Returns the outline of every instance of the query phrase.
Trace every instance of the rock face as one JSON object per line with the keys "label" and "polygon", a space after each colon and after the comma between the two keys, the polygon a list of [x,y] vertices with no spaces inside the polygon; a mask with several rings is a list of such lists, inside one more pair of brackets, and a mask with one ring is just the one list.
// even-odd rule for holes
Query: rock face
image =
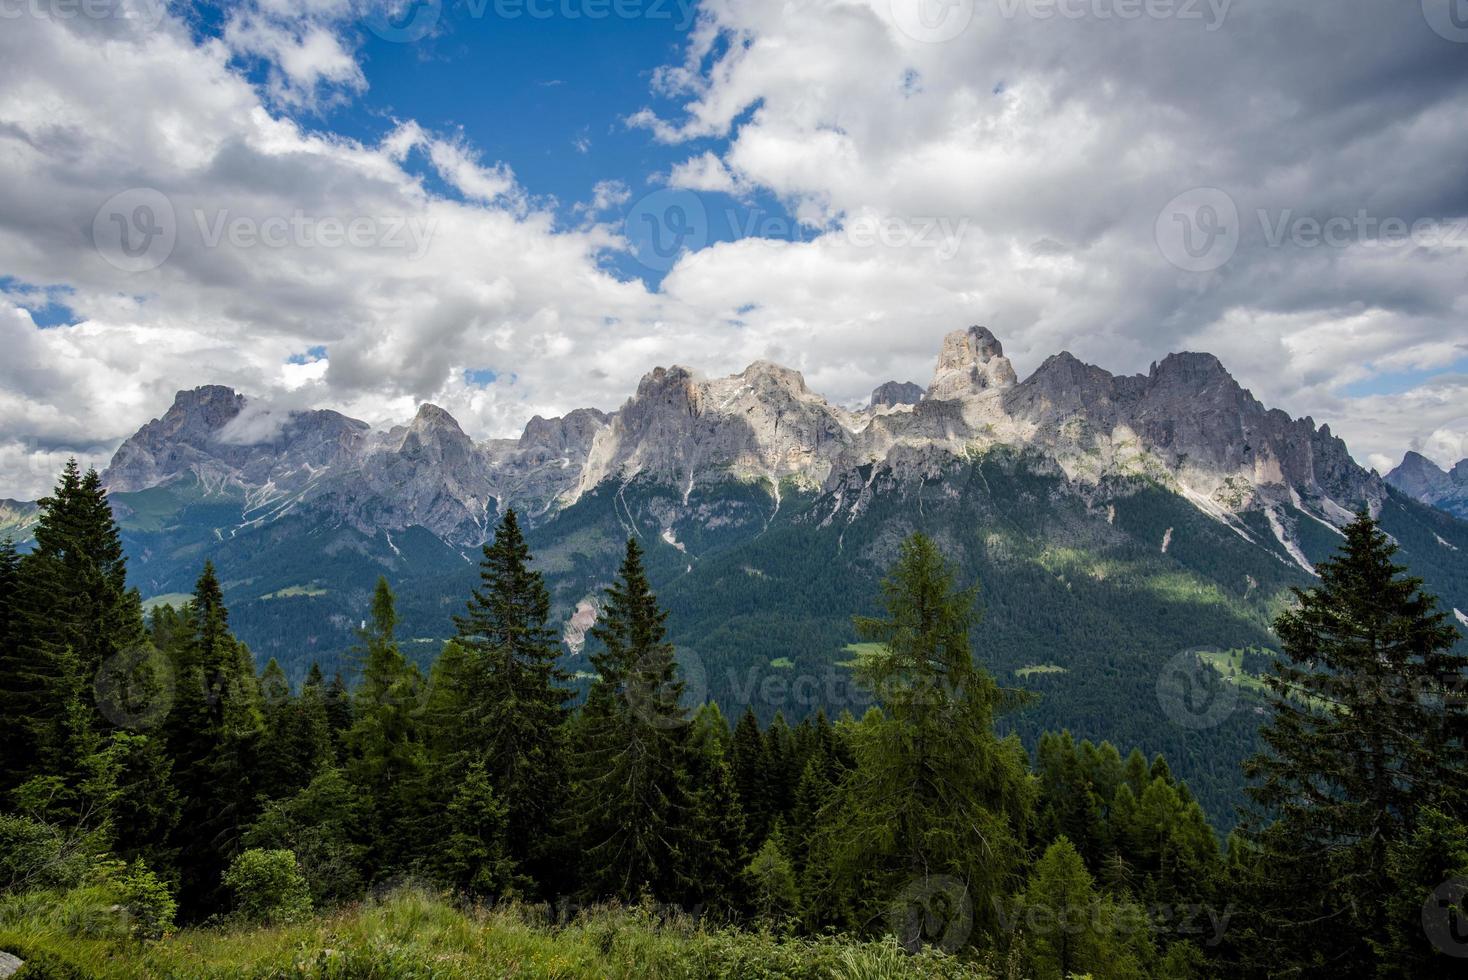
{"label": "rock face", "polygon": [[1461,460],[1448,471],[1444,471],[1435,463],[1415,451],[1408,451],[1401,463],[1385,477],[1386,482],[1417,500],[1468,520],[1468,459]]}
{"label": "rock face", "polygon": [[[1065,353],[1054,355],[1021,383],[992,331],[973,325],[945,336],[930,386],[891,382],[876,388],[866,409],[848,412],[810,391],[800,373],[763,360],[730,377],[707,379],[682,366],[658,367],[644,376],[632,397],[613,415],[585,408],[556,419],[532,418],[519,438],[475,443],[443,409],[425,403],[411,422],[381,432],[332,411],[276,412],[227,388],[212,386],[181,392],[164,416],[145,425],[118,450],[105,476],[112,490],[135,490],[194,477],[208,490],[243,490],[260,521],[310,499],[366,533],[421,525],[458,546],[482,541],[500,510],[515,505],[533,522],[546,520],[604,481],[650,480],[680,489],[685,505],[697,487],[729,480],[764,484],[778,503],[782,483],[836,495],[839,506],[857,506],[872,467],[884,467],[892,480],[927,479],[973,452],[1005,447],[1040,455],[1079,485],[1131,474],[1171,487],[1212,516],[1246,533],[1231,515],[1291,504],[1328,523],[1342,524],[1359,505],[1377,506],[1387,491],[1379,478],[1358,466],[1329,428],[1264,407],[1209,353],[1171,353],[1143,375],[1118,377]],[[1414,495],[1462,496],[1468,464],[1447,475],[1419,456],[1394,471],[1395,484]]]}

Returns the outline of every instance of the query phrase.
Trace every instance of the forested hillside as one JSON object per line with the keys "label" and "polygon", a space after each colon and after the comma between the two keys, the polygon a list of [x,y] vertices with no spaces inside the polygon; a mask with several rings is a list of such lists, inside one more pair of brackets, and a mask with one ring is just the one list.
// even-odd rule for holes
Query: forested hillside
{"label": "forested hillside", "polygon": [[[455,605],[451,638],[425,670],[405,653],[398,600],[386,576],[362,591],[349,681],[314,664],[296,684],[273,658],[262,667],[234,632],[223,567],[204,560],[188,595],[145,613],[101,479],[70,465],[40,509],[31,550],[0,552],[0,795],[0,948],[26,960],[25,975],[482,975],[514,962],[529,975],[629,975],[642,963],[678,976],[1137,976],[1450,976],[1461,955],[1462,878],[1468,875],[1468,705],[1458,627],[1393,559],[1395,544],[1363,513],[1271,621],[1221,597],[1238,574],[1228,536],[1198,541],[1209,525],[1168,524],[1194,570],[1166,573],[1129,539],[1152,534],[1159,505],[1142,490],[1107,503],[1102,525],[1018,467],[976,464],[973,497],[834,528],[773,522],[743,551],[699,540],[707,559],[641,542],[636,504],[614,497],[629,530],[570,671],[552,593],[558,569],[602,558],[603,547],[536,553],[512,509],[501,518]],[[1224,626],[1278,638],[1277,651],[1182,651],[1152,683],[1152,737],[1186,747],[1199,731],[1258,731],[1239,778],[1249,786],[1241,825],[1225,838],[1172,757],[1075,735],[1054,682],[1077,673],[1095,695],[1164,636],[1184,644]],[[823,627],[843,660],[764,662],[770,677],[790,677],[767,716],[727,700],[710,651],[745,643],[757,665],[780,621],[753,630],[717,583],[738,575],[817,606],[866,587],[861,615]],[[1106,618],[1081,620],[1097,642],[1085,651],[1015,643],[1009,622],[1059,623],[1106,605],[1104,589],[1120,580],[1132,595],[1165,595],[1134,613],[1154,634],[1109,633]],[[849,693],[840,713],[784,711],[800,685],[838,667]],[[1066,531],[1071,548],[1035,553],[1021,531],[1039,521]],[[671,619],[680,608],[689,637],[737,631],[679,654]],[[707,606],[691,596],[694,561],[710,565]],[[831,533],[850,566],[811,553]],[[1179,592],[1198,611],[1185,622],[1167,621]],[[1291,582],[1284,574],[1246,587],[1272,596]],[[975,549],[965,506],[991,529]]]}

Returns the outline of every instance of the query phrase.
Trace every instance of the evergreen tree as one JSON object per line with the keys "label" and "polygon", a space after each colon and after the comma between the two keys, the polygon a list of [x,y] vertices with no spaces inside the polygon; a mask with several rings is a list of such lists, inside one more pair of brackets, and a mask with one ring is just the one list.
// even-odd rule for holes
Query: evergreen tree
{"label": "evergreen tree", "polygon": [[1247,762],[1246,772],[1256,783],[1247,790],[1255,806],[1245,827],[1260,857],[1251,867],[1259,874],[1241,903],[1256,920],[1249,931],[1258,941],[1247,955],[1255,970],[1332,976],[1370,959],[1372,950],[1390,943],[1390,923],[1381,897],[1393,891],[1388,859],[1393,845],[1411,836],[1421,808],[1435,806],[1455,815],[1463,812],[1468,754],[1464,741],[1468,708],[1457,695],[1468,660],[1453,651],[1460,635],[1419,582],[1391,560],[1396,548],[1364,511],[1344,530],[1345,542],[1335,557],[1318,565],[1319,586],[1295,592],[1296,607],[1281,614],[1274,624],[1285,653],[1268,678],[1273,713],[1261,732],[1266,751]]}
{"label": "evergreen tree", "polygon": [[295,794],[305,787],[322,767],[334,763],[325,711],[324,695],[318,669],[314,682],[309,677],[299,696],[293,693],[284,672],[273,657],[267,664],[259,682],[263,720],[258,791],[270,799],[282,799]]}
{"label": "evergreen tree", "polygon": [[567,715],[565,682],[570,678],[558,666],[559,636],[549,625],[550,601],[541,574],[530,568],[531,557],[514,510],[508,508],[497,526],[493,542],[484,546],[479,587],[473,590],[465,615],[456,618],[458,643],[470,660],[468,714],[463,720],[463,735],[475,761],[482,761],[498,794],[508,807],[508,841],[514,859],[533,866],[546,855],[545,832],[561,802],[568,772],[560,729]]}
{"label": "evergreen tree", "polygon": [[41,678],[23,639],[21,561],[13,540],[7,537],[0,545],[0,696],[3,700],[3,708],[0,712],[0,794],[6,793],[22,780],[36,759],[37,741],[34,720],[38,709]]}
{"label": "evergreen tree", "polygon": [[206,562],[169,654],[176,680],[175,702],[165,724],[168,748],[174,760],[174,775],[181,802],[181,817],[176,833],[179,853],[182,907],[197,913],[212,911],[222,903],[219,884],[223,870],[239,850],[242,831],[253,821],[262,723],[257,685],[249,651],[231,635],[221,587],[211,563]]}
{"label": "evergreen tree", "polygon": [[742,872],[749,907],[756,921],[764,924],[781,925],[792,922],[800,907],[800,894],[792,864],[786,852],[783,834],[778,825],[774,832],[767,838]]}
{"label": "evergreen tree", "polygon": [[1140,910],[1124,909],[1098,893],[1079,853],[1063,835],[1050,845],[1032,869],[1022,902],[1029,975],[1038,980],[1062,980],[1083,975],[1103,977],[1143,977],[1140,961],[1152,958],[1149,939],[1140,929]]}
{"label": "evergreen tree", "polygon": [[768,785],[767,758],[765,743],[752,708],[747,707],[737,723],[732,740],[730,766],[745,818],[745,849],[751,853],[760,846],[769,833],[771,818],[771,792]]}
{"label": "evergreen tree", "polygon": [[[91,688],[103,665],[140,654],[145,636],[139,596],[126,586],[126,566],[120,538],[102,483],[94,469],[81,474],[74,459],[67,463],[52,494],[39,502],[34,549],[21,559],[12,608],[17,615],[16,640],[7,646],[0,669],[6,684],[7,714],[14,712],[5,751],[13,753],[0,778],[14,785],[41,773],[61,777],[67,795],[78,797],[89,757],[103,747],[105,735],[117,727],[101,711]],[[77,798],[72,805],[73,816],[93,806]]]}
{"label": "evergreen tree", "polygon": [[744,818],[727,753],[731,737],[726,723],[716,704],[709,703],[699,708],[690,731],[688,762],[689,809],[686,836],[689,841],[685,874],[689,884],[681,896],[687,904],[697,907],[731,907],[744,861]]}
{"label": "evergreen tree", "polygon": [[1377,976],[1397,980],[1443,980],[1464,975],[1464,955],[1468,950],[1468,826],[1437,809],[1422,810],[1410,836],[1389,847],[1387,871],[1391,889],[1384,897],[1388,938],[1374,947]]}
{"label": "evergreen tree", "polygon": [[882,586],[886,617],[857,619],[858,633],[876,647],[858,667],[859,677],[880,697],[886,713],[872,709],[856,728],[856,768],[846,776],[839,794],[827,808],[821,851],[831,869],[835,888],[865,908],[861,921],[880,921],[891,903],[940,879],[946,888],[956,881],[970,898],[976,923],[992,931],[999,900],[1010,891],[1032,805],[1024,752],[1016,740],[998,741],[992,728],[1001,693],[988,674],[974,664],[968,633],[975,620],[975,589],[956,590],[952,573],[929,538],[917,534],[903,543],[899,559]]}
{"label": "evergreen tree", "polygon": [[677,681],[673,647],[666,640],[665,616],[649,587],[636,539],[629,539],[617,581],[607,589],[603,614],[591,633],[602,649],[591,656],[596,673],[578,729],[577,814],[587,888],[592,895],[636,901],[645,890],[665,899],[683,892],[688,885],[685,829],[689,820],[686,712],[679,704],[682,685]]}
{"label": "evergreen tree", "polygon": [[460,788],[446,808],[446,821],[449,833],[438,857],[438,868],[444,880],[471,896],[490,897],[502,895],[516,886],[514,864],[507,851],[508,807],[494,792],[483,764],[476,762],[470,766]]}
{"label": "evergreen tree", "polygon": [[402,655],[394,637],[397,619],[394,596],[385,578],[379,578],[374,593],[369,624],[362,634],[363,661],[362,680],[355,697],[354,723],[344,736],[347,776],[371,806],[372,840],[369,863],[375,875],[401,871],[414,842],[423,842],[417,821],[424,800],[426,756],[418,730],[417,712],[420,683],[418,672]]}

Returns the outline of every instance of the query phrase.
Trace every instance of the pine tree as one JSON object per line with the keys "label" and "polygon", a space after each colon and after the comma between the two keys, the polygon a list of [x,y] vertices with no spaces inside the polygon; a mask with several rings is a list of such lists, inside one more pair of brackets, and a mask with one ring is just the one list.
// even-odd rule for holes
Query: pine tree
{"label": "pine tree", "polygon": [[800,907],[801,899],[794,870],[785,848],[783,832],[777,823],[775,829],[754,855],[742,872],[742,876],[750,910],[757,922],[772,925],[784,925],[794,920]]}
{"label": "pine tree", "polygon": [[3,708],[0,712],[0,794],[6,793],[35,772],[39,762],[39,734],[37,725],[44,700],[45,672],[25,638],[21,568],[21,560],[12,539],[6,538],[0,546],[0,696],[3,700]]}
{"label": "pine tree", "polygon": [[1101,970],[1106,960],[1107,922],[1091,877],[1078,852],[1067,838],[1062,836],[1050,845],[1031,871],[1023,902],[1026,923],[1029,966],[1036,980],[1060,980],[1084,974],[1115,975]]}
{"label": "pine tree", "polygon": [[493,542],[484,546],[479,587],[473,590],[465,615],[456,618],[458,643],[470,661],[470,695],[464,733],[475,757],[483,763],[498,794],[508,807],[508,835],[511,856],[533,870],[546,855],[545,830],[559,806],[568,775],[561,727],[567,715],[565,683],[570,677],[556,665],[560,653],[558,633],[549,626],[550,602],[541,574],[530,568],[531,557],[514,510],[508,508],[497,526]]}
{"label": "pine tree", "polygon": [[1261,731],[1266,751],[1247,762],[1245,771],[1255,782],[1247,791],[1255,806],[1245,827],[1261,856],[1253,866],[1260,876],[1242,905],[1261,918],[1250,929],[1261,940],[1252,953],[1257,969],[1327,975],[1369,960],[1372,949],[1389,942],[1389,925],[1381,897],[1391,891],[1388,858],[1393,844],[1409,837],[1424,806],[1463,813],[1468,752],[1463,740],[1468,707],[1457,694],[1468,660],[1453,651],[1459,633],[1417,580],[1391,561],[1396,548],[1364,511],[1344,530],[1345,542],[1335,557],[1318,565],[1319,586],[1295,592],[1296,607],[1281,614],[1274,624],[1285,653],[1268,678],[1273,714]]}
{"label": "pine tree", "polygon": [[376,876],[401,870],[411,843],[423,839],[416,823],[423,804],[426,785],[426,756],[418,728],[418,700],[421,686],[418,671],[405,660],[394,638],[397,619],[394,596],[385,578],[379,578],[374,593],[369,624],[362,634],[363,661],[362,680],[355,697],[353,726],[344,734],[348,777],[371,806],[372,828],[371,868]]}
{"label": "pine tree", "polygon": [[975,589],[956,590],[952,573],[929,538],[916,534],[903,543],[899,559],[883,584],[884,618],[857,618],[858,634],[877,645],[858,668],[859,678],[880,697],[885,710],[872,709],[856,728],[856,763],[824,816],[820,858],[830,867],[836,891],[866,907],[862,921],[880,921],[890,903],[915,890],[923,893],[940,880],[946,891],[955,881],[970,898],[977,925],[993,930],[995,910],[1019,864],[1022,832],[1032,807],[1025,753],[1016,740],[998,741],[992,727],[1001,696],[991,677],[974,663],[968,634],[975,619]]}
{"label": "pine tree", "polygon": [[771,820],[771,794],[767,781],[765,742],[752,709],[747,706],[733,733],[730,765],[745,817],[745,849],[752,854],[768,836]]}
{"label": "pine tree", "polygon": [[[82,474],[73,459],[65,467],[52,494],[41,500],[34,532],[35,548],[21,559],[13,608],[18,618],[17,642],[10,646],[0,668],[6,682],[7,708],[14,712],[14,757],[3,771],[13,785],[40,773],[60,776],[70,795],[78,794],[88,756],[99,750],[116,726],[101,710],[91,688],[104,664],[141,654],[144,636],[140,599],[126,584],[126,565],[120,537],[100,478],[93,469]],[[74,812],[90,805],[77,799]]]}
{"label": "pine tree", "polygon": [[1468,826],[1433,807],[1421,812],[1411,835],[1390,845],[1387,870],[1392,889],[1383,898],[1388,923],[1386,940],[1374,946],[1377,976],[1399,980],[1443,980],[1464,975],[1463,954],[1468,944]]}
{"label": "pine tree", "polygon": [[745,835],[744,818],[727,755],[727,747],[731,739],[727,724],[717,706],[711,702],[701,707],[694,719],[689,738],[688,767],[689,812],[685,835],[688,841],[684,874],[690,884],[680,897],[692,907],[730,909],[745,859],[744,841]]}
{"label": "pine tree", "polygon": [[587,889],[592,895],[635,901],[647,890],[666,899],[686,889],[689,806],[685,710],[678,704],[682,685],[677,681],[673,647],[665,640],[666,613],[660,610],[648,584],[636,539],[629,539],[617,581],[607,589],[603,615],[591,634],[602,648],[590,658],[597,671],[578,727],[577,812]]}
{"label": "pine tree", "polygon": [[476,762],[470,766],[458,791],[448,805],[445,816],[449,833],[438,857],[438,868],[443,879],[461,891],[475,897],[496,897],[510,892],[517,884],[513,862],[507,851],[508,807],[494,792],[483,764]]}
{"label": "pine tree", "polygon": [[254,820],[259,741],[262,731],[258,689],[249,651],[230,634],[222,590],[211,563],[206,562],[169,653],[176,679],[175,701],[164,726],[183,812],[177,830],[181,884],[181,906],[196,913],[212,911],[222,902],[219,884],[223,870],[239,850],[241,833]]}

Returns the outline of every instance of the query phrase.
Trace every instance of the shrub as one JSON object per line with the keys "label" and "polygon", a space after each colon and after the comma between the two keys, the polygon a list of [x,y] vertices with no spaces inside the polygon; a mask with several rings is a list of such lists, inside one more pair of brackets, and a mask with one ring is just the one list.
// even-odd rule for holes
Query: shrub
{"label": "shrub", "polygon": [[167,886],[140,860],[136,860],[119,878],[117,884],[123,905],[129,916],[131,933],[137,938],[158,939],[172,928],[177,905]]}
{"label": "shrub", "polygon": [[312,907],[309,886],[298,867],[295,854],[288,850],[249,849],[243,852],[232,863],[223,876],[223,883],[233,893],[237,912],[249,920],[268,923],[281,923],[299,921],[309,915]]}
{"label": "shrub", "polygon": [[0,890],[8,891],[36,887],[64,887],[75,884],[83,877],[88,864],[86,854],[56,826],[26,817],[0,813]]}

